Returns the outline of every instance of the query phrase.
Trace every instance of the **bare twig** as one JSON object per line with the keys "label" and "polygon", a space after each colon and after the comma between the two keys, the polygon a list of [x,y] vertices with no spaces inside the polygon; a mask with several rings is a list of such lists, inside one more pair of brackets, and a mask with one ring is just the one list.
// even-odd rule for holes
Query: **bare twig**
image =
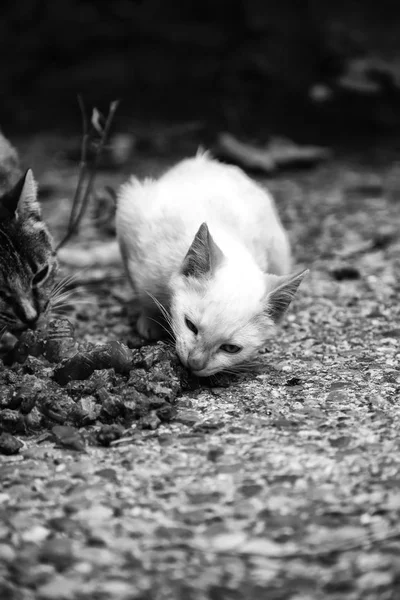
{"label": "bare twig", "polygon": [[110,107],[106,122],[98,145],[97,145],[92,169],[90,174],[89,179],[75,222],[75,231],[77,230],[80,223],[86,210],[97,172],[97,169],[101,155],[103,151],[105,143],[108,137],[109,132],[114,116],[119,104],[119,101],[115,101],[110,104]]}
{"label": "bare twig", "polygon": [[[66,233],[57,246],[56,251],[65,245],[77,231],[87,208],[94,183],[100,158],[107,140],[114,116],[120,101],[113,101],[110,105],[109,111],[104,128],[101,130],[101,136],[96,148],[94,157],[86,187],[84,191],[83,190],[85,180],[88,170],[87,155],[87,151],[90,134],[89,125],[84,103],[82,97],[78,95],[78,102],[81,110],[82,116],[83,136],[82,140],[78,182],[74,196],[71,212]],[[96,128],[97,132],[100,129]]]}
{"label": "bare twig", "polygon": [[87,150],[89,138],[89,128],[85,105],[82,96],[78,94],[78,101],[81,112],[82,120],[82,132],[83,130],[81,149],[81,153],[79,169],[79,175],[78,182],[75,193],[67,231],[70,232],[75,221],[77,213],[82,190],[82,186],[85,178],[87,167]]}

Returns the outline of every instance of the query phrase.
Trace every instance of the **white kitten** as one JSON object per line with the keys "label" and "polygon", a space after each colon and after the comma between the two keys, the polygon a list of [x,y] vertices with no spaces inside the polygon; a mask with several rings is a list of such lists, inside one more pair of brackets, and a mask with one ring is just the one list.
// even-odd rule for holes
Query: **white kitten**
{"label": "white kitten", "polygon": [[122,186],[119,194],[116,219],[119,244],[128,275],[141,305],[141,313],[137,325],[139,333],[149,339],[156,339],[163,334],[158,305],[164,306],[176,341],[176,349],[181,361],[199,376],[208,376],[222,370],[234,370],[254,359],[274,330],[275,324],[286,310],[307,271],[287,276],[290,266],[290,250],[288,240],[269,194],[236,167],[224,165],[200,153],[196,158],[184,160],[156,181],[146,180],[142,183],[135,179]]}

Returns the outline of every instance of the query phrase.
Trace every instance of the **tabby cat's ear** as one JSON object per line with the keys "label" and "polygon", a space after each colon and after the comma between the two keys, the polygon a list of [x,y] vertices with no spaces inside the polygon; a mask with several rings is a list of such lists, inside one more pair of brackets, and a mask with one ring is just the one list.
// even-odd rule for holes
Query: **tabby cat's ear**
{"label": "tabby cat's ear", "polygon": [[189,277],[199,278],[213,273],[223,260],[224,256],[221,250],[213,239],[209,231],[207,224],[203,223],[198,230],[190,247],[186,255],[182,265],[181,271],[184,276]]}
{"label": "tabby cat's ear", "polygon": [[309,271],[307,268],[306,270],[287,276],[283,276],[267,275],[267,290],[265,300],[265,312],[272,321],[276,323],[281,319],[291,303],[300,284]]}
{"label": "tabby cat's ear", "polygon": [[29,218],[40,219],[41,214],[40,205],[37,200],[37,184],[34,178],[32,170],[28,169],[23,178],[24,181],[17,207],[17,214],[25,219]]}
{"label": "tabby cat's ear", "polygon": [[28,169],[24,175],[19,180],[12,189],[0,198],[0,216],[11,218],[18,215],[24,218],[32,217],[38,219],[40,218],[40,206],[37,200],[37,185],[34,179],[32,170]]}

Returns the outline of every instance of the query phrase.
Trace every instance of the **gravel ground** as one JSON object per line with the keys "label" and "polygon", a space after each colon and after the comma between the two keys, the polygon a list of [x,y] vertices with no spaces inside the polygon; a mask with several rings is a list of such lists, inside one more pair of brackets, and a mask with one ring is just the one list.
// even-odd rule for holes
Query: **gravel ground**
{"label": "gravel ground", "polygon": [[[0,597],[4,600],[143,600],[263,599],[270,600],[390,600],[400,597],[400,534],[399,373],[400,167],[391,156],[360,152],[340,156],[315,170],[284,173],[265,182],[276,195],[279,210],[289,230],[298,265],[311,270],[276,337],[269,343],[256,373],[204,382],[192,381],[175,362],[170,350],[162,345],[138,349],[140,342],[131,326],[133,312],[120,266],[88,269],[81,277],[86,284],[75,296],[89,304],[77,304],[68,317],[75,326],[74,341],[86,344],[84,350],[114,341],[125,343],[136,368],[118,373],[102,368],[84,381],[58,384],[52,378],[59,367],[39,355],[14,368],[5,367],[0,373],[5,386],[34,377],[48,385],[46,398],[32,407],[42,415],[36,432],[26,426],[26,414],[18,403],[11,409],[25,424],[24,430],[11,429],[20,449],[14,454],[0,456]],[[59,201],[73,189],[75,171],[54,157],[49,168],[40,164],[37,142],[29,140],[24,149],[39,165],[39,178],[47,192],[44,212],[57,235],[68,214],[68,203]],[[83,236],[70,246],[78,251],[95,242],[100,232],[87,225]],[[97,185],[118,184],[125,174],[101,173]],[[139,163],[141,171],[157,170],[167,162],[153,159]],[[64,407],[79,404],[81,423]],[[42,411],[47,399],[60,413]],[[115,400],[118,412],[104,408]],[[2,422],[3,430],[10,426],[10,417]],[[85,422],[82,413],[93,415]]]}

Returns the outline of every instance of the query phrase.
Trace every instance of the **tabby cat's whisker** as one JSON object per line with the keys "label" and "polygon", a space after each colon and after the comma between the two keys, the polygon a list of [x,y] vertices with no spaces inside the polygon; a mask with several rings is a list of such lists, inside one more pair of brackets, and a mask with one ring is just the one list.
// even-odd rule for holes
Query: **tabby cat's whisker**
{"label": "tabby cat's whisker", "polygon": [[59,296],[50,299],[50,304],[53,306],[67,302],[74,304],[85,303],[92,304],[93,306],[93,301],[88,299],[82,298],[77,298],[74,294],[67,292],[69,293],[64,293],[59,295]]}
{"label": "tabby cat's whisker", "polygon": [[53,296],[50,300],[53,305],[58,302],[61,302],[66,300],[70,298],[73,294],[73,292],[64,292],[56,296]]}
{"label": "tabby cat's whisker", "polygon": [[71,275],[67,276],[63,278],[55,285],[51,291],[51,294],[54,295],[58,292],[65,289],[67,287],[77,281],[78,281],[81,276],[86,272],[87,272],[88,268],[84,268],[82,269],[81,269],[77,272]]}

